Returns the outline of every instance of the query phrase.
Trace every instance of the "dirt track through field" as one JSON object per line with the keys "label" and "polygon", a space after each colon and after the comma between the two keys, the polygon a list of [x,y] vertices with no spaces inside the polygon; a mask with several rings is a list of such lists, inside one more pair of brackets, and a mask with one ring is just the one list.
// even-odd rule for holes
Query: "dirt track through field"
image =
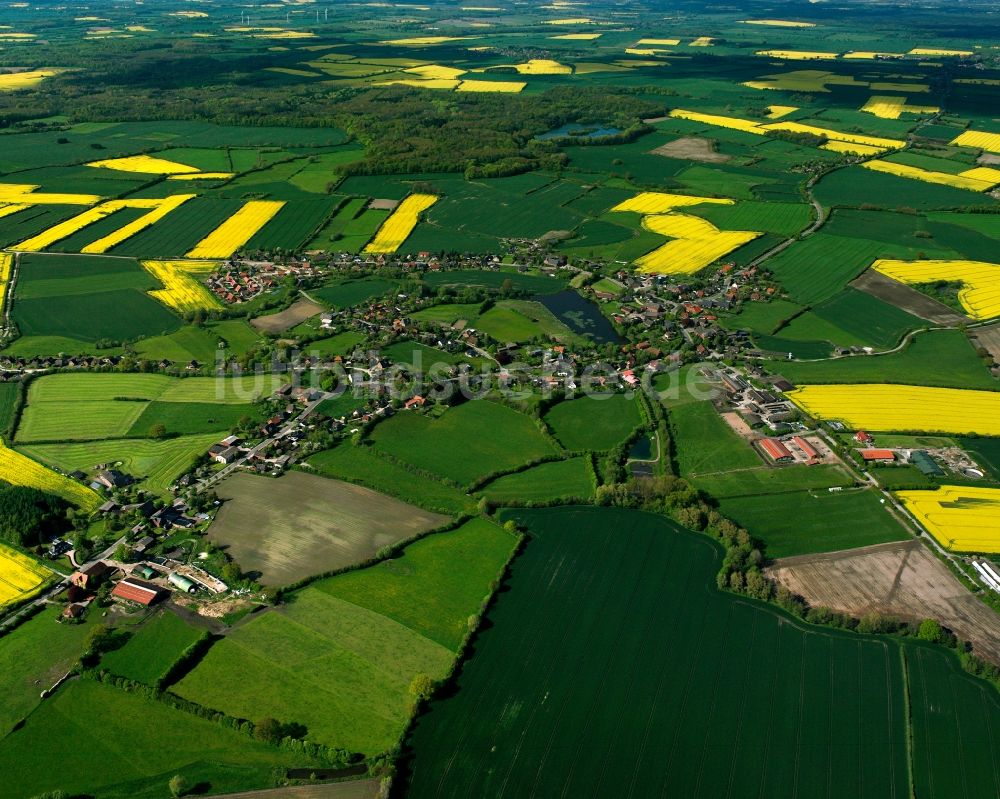
{"label": "dirt track through field", "polygon": [[376,779],[369,779],[320,785],[309,785],[280,788],[221,795],[216,799],[375,799],[379,792],[380,781]]}
{"label": "dirt track through field", "polygon": [[920,541],[912,540],[832,553],[799,556],[781,559],[767,569],[768,574],[814,606],[823,606],[855,616],[877,612],[915,621],[930,618],[936,619],[963,639],[971,641],[977,653],[1000,664],[1000,616],[970,593],[936,557]]}

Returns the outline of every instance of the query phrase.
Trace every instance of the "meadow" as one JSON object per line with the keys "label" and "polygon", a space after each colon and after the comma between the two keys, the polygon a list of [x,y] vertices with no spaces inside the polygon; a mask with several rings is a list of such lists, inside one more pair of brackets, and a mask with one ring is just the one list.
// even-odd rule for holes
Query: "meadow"
{"label": "meadow", "polygon": [[163,422],[171,433],[198,433],[227,430],[244,415],[254,415],[249,403],[257,397],[270,395],[281,383],[276,375],[253,375],[240,378],[219,378],[209,377],[175,378],[157,374],[124,374],[66,373],[43,376],[32,383],[17,434],[17,443],[27,443],[114,439],[129,436],[147,436],[152,425]]}
{"label": "meadow", "polygon": [[821,464],[812,466],[798,465],[778,468],[765,466],[694,476],[692,481],[696,487],[717,499],[748,496],[756,496],[824,489],[839,486],[851,486],[855,481],[842,466]]}
{"label": "meadow", "polygon": [[676,449],[676,457],[679,473],[683,476],[711,474],[761,466],[761,460],[749,443],[738,436],[722,418],[710,402],[691,402],[671,408],[669,418]]}
{"label": "meadow", "polygon": [[[3,799],[20,799],[47,791],[65,790],[115,799],[156,799],[163,796],[167,780],[177,772],[187,777],[190,784],[204,784],[213,790],[234,791],[268,784],[273,768],[280,766],[316,767],[317,763],[306,756],[276,749],[212,722],[132,693],[127,693],[90,680],[78,680],[66,686],[32,713],[25,725],[0,741],[0,760],[20,765],[9,772],[0,789]],[[103,715],[107,716],[98,736],[81,720]],[[98,760],[104,765],[100,770],[92,767]],[[61,763],[57,770],[50,767],[54,761]],[[172,741],[170,746],[162,746],[162,740]]]}
{"label": "meadow", "polygon": [[997,384],[964,334],[956,330],[935,330],[916,335],[903,350],[886,355],[870,356],[861,355],[814,362],[789,362],[775,363],[771,367],[792,382],[798,384],[847,383],[894,383],[970,389],[997,390]]}
{"label": "meadow", "polygon": [[212,541],[227,547],[228,552],[246,572],[256,574],[264,584],[274,586],[287,585],[314,574],[341,569],[369,559],[381,549],[445,524],[449,517],[424,511],[378,492],[341,481],[294,471],[276,479],[239,472],[227,478],[216,488],[223,505],[209,531]]}
{"label": "meadow", "polygon": [[606,396],[594,395],[561,402],[550,408],[543,418],[561,444],[569,451],[605,451],[622,444],[643,421],[636,399],[622,394],[611,394]]}
{"label": "meadow", "polygon": [[435,512],[456,515],[473,512],[476,502],[457,488],[419,472],[404,468],[373,452],[370,446],[355,446],[345,443],[311,456],[307,463],[323,475],[357,483]]}
{"label": "meadow", "polygon": [[0,638],[0,738],[7,735],[17,723],[29,715],[40,703],[40,686],[49,687],[73,667],[83,653],[85,639],[93,625],[89,623],[78,625],[60,625],[55,623],[51,612],[44,612],[21,624],[14,630]]}
{"label": "meadow", "polygon": [[[439,679],[448,671],[471,615],[477,613],[514,546],[516,538],[488,521],[474,520],[453,531],[437,534],[410,545],[399,558],[321,581],[291,595],[279,609],[256,616],[212,648],[203,661],[174,688],[179,695],[239,716],[265,713],[306,724],[312,740],[372,755],[390,748],[404,730],[409,716],[409,684],[417,674]],[[238,685],[230,685],[227,676],[237,671],[242,675]]]}
{"label": "meadow", "polygon": [[78,470],[88,472],[98,464],[111,463],[120,464],[119,469],[142,481],[142,487],[153,494],[166,497],[175,479],[190,469],[196,459],[203,455],[220,437],[218,433],[204,433],[157,440],[132,438],[97,441],[19,445],[18,450],[34,460],[67,473]]}
{"label": "meadow", "polygon": [[309,296],[334,308],[343,309],[356,306],[386,294],[398,286],[397,281],[377,277],[346,281],[336,281],[317,289],[310,289]]}
{"label": "meadow", "polygon": [[131,635],[123,646],[101,656],[100,668],[122,677],[152,685],[165,676],[170,668],[183,652],[199,638],[201,632],[170,611],[165,610],[153,616],[136,629],[132,628]]}
{"label": "meadow", "polygon": [[567,499],[585,501],[591,498],[595,489],[595,478],[592,466],[588,457],[577,457],[541,464],[522,471],[500,477],[481,488],[479,493],[490,501],[498,504],[544,502]]}
{"label": "meadow", "polygon": [[464,486],[493,472],[510,471],[532,460],[556,454],[556,449],[542,434],[531,419],[515,411],[488,400],[473,400],[449,409],[439,418],[435,419],[414,412],[399,414],[376,426],[371,435],[375,447],[400,460]]}
{"label": "meadow", "polygon": [[[679,530],[663,518],[625,510],[562,508],[504,512],[531,529],[533,536],[513,566],[509,590],[490,614],[491,626],[477,639],[477,656],[464,667],[448,697],[432,702],[409,738],[408,796],[423,797],[517,794],[616,796],[653,792],[690,797],[794,795],[816,797],[899,795],[908,791],[902,647],[898,642],[806,626],[771,607],[716,591],[713,578],[721,556],[706,538]],[[943,651],[927,650],[942,661],[942,685],[960,685],[954,698],[936,694],[949,713],[995,720],[1000,713],[995,697],[982,704],[990,688],[961,673],[955,661]],[[989,787],[997,777],[997,768],[977,737],[940,724],[928,729],[922,711],[914,720],[916,737],[930,736],[956,756]],[[919,781],[922,789],[938,779],[955,780],[951,757],[935,757]],[[624,774],[607,767],[617,761],[631,764]],[[933,703],[921,690],[915,701]]]}
{"label": "meadow", "polygon": [[719,508],[722,513],[750,531],[765,543],[767,556],[771,558],[834,551],[908,539],[907,530],[881,504],[879,494],[872,490],[848,490],[832,493],[818,487],[812,491],[800,490],[778,494],[738,496],[720,499]]}

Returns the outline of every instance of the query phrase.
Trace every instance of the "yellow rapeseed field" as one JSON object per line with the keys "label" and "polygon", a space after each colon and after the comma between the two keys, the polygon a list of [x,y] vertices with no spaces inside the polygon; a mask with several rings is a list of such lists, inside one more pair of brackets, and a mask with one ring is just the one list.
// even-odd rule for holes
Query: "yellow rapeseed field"
{"label": "yellow rapeseed field", "polygon": [[734,204],[734,200],[721,198],[711,198],[655,192],[642,192],[631,198],[620,203],[612,208],[611,211],[620,212],[635,212],[645,214],[662,214],[676,208],[700,204],[704,203],[730,205]]}
{"label": "yellow rapeseed field", "polygon": [[196,276],[210,274],[219,266],[217,261],[142,261],[141,265],[164,285],[164,289],[150,291],[149,294],[167,306],[182,314],[191,313],[200,310],[211,310],[223,308],[221,303]]}
{"label": "yellow rapeseed field", "polygon": [[26,204],[9,204],[0,206],[0,218],[5,217],[29,208],[30,206]]}
{"label": "yellow rapeseed field", "polygon": [[592,19],[587,17],[577,17],[573,18],[565,18],[549,20],[545,20],[545,24],[556,25],[590,24],[592,23]]}
{"label": "yellow rapeseed field", "polygon": [[751,120],[703,113],[681,109],[673,109],[670,113],[671,117],[681,118],[721,127],[730,128],[757,135],[765,135],[770,131],[785,131],[826,137],[830,141],[861,145],[885,149],[896,149],[904,147],[906,142],[899,140],[848,133],[791,121],[781,121],[763,124]]}
{"label": "yellow rapeseed field", "polygon": [[185,255],[189,258],[200,259],[227,258],[238,250],[249,240],[284,207],[285,201],[271,201],[253,200],[244,204],[241,209],[220,225]]}
{"label": "yellow rapeseed field", "polygon": [[199,169],[187,165],[147,155],[134,156],[94,161],[86,164],[91,167],[113,169],[111,170],[151,174],[159,174],[168,175],[186,173],[197,173]]}
{"label": "yellow rapeseed field", "polygon": [[974,51],[951,49],[917,47],[909,51],[909,55],[922,56],[970,56],[974,55]]}
{"label": "yellow rapeseed field", "polygon": [[690,42],[688,46],[697,47],[703,47],[712,46],[714,39],[711,37],[703,36],[697,38]]}
{"label": "yellow rapeseed field", "polygon": [[[928,170],[903,164],[879,160],[873,160],[862,163],[863,167],[876,171],[935,184],[944,185],[960,189],[979,192],[987,191],[999,182],[997,179],[982,179],[984,174],[975,170],[970,170],[957,174],[953,174]],[[990,178],[995,177],[990,173]],[[997,170],[990,170],[991,173]]]}
{"label": "yellow rapeseed field", "polygon": [[4,544],[0,544],[0,609],[11,604],[28,598],[39,590],[51,576],[51,572],[35,560]]}
{"label": "yellow rapeseed field", "polygon": [[902,58],[904,54],[900,53],[896,53],[872,51],[850,51],[843,55],[843,59],[862,59],[873,60],[877,58]]}
{"label": "yellow rapeseed field", "polygon": [[424,78],[452,80],[462,75],[466,74],[467,70],[433,64],[411,67],[403,71],[417,75]]}
{"label": "yellow rapeseed field", "polygon": [[[178,194],[156,201],[157,205],[141,217],[111,233],[81,248],[81,253],[94,254],[104,253],[159,221],[188,200],[194,199],[197,195],[191,194]],[[135,205],[136,201],[119,201],[127,205],[123,207],[145,207]]]}
{"label": "yellow rapeseed field", "polygon": [[742,20],[743,24],[757,25],[777,27],[800,28],[806,28],[815,27],[815,23],[796,21],[792,21],[776,19],[763,19],[759,20]]}
{"label": "yellow rapeseed field", "polygon": [[89,488],[45,467],[33,460],[8,447],[0,440],[0,479],[13,485],[33,487],[58,496],[88,511],[94,511],[101,503],[101,497]]}
{"label": "yellow rapeseed field", "polygon": [[236,173],[222,172],[198,172],[196,173],[189,173],[172,175],[167,178],[169,180],[182,180],[187,181],[196,180],[219,179],[228,179],[234,177]]}
{"label": "yellow rapeseed field", "polygon": [[874,262],[871,268],[900,282],[910,284],[924,284],[938,281],[961,282],[963,286],[958,293],[958,299],[969,315],[978,320],[991,319],[1000,315],[1000,264],[967,260],[935,260],[909,261],[882,259]]}
{"label": "yellow rapeseed field", "polygon": [[936,490],[920,490],[898,491],[897,495],[907,509],[942,546],[953,551],[991,553],[1000,552],[1000,489],[965,486],[943,485]]}
{"label": "yellow rapeseed field", "polygon": [[396,85],[403,85],[417,88],[447,90],[452,90],[458,88],[460,81],[456,79],[416,79],[400,79],[387,81],[377,82],[373,85],[381,86]]}
{"label": "yellow rapeseed field", "polygon": [[547,75],[570,74],[574,71],[571,66],[562,64],[554,60],[546,59],[532,59],[523,63],[511,65],[519,74],[532,75]]}
{"label": "yellow rapeseed field", "polygon": [[754,121],[681,109],[674,109],[670,111],[670,117],[685,119],[715,126],[739,130],[759,135],[764,135],[758,123]]}
{"label": "yellow rapeseed field", "polygon": [[797,108],[799,107],[783,105],[770,105],[767,110],[768,110],[767,119],[778,119],[799,109]]}
{"label": "yellow rapeseed field", "polygon": [[574,33],[570,34],[565,34],[549,37],[551,39],[558,40],[581,41],[590,41],[598,38],[603,34],[599,33]]}
{"label": "yellow rapeseed field", "polygon": [[923,114],[934,114],[940,111],[939,107],[933,106],[925,106],[907,105],[907,97],[887,95],[873,95],[860,110],[872,114],[877,117],[888,119],[898,119],[902,113]]}
{"label": "yellow rapeseed field", "polygon": [[0,74],[0,91],[11,91],[21,89],[34,87],[47,78],[57,74],[59,70],[45,69],[47,70],[33,70],[21,72]]}
{"label": "yellow rapeseed field", "polygon": [[12,249],[28,252],[38,252],[90,225],[97,221],[125,208],[150,209],[149,213],[83,248],[82,253],[102,253],[151,225],[195,195],[188,194],[169,197],[165,199],[147,199],[115,200],[104,202],[54,226],[12,247]]}
{"label": "yellow rapeseed field", "polygon": [[674,38],[643,38],[638,41],[637,45],[654,46],[674,46],[680,44],[680,39]]}
{"label": "yellow rapeseed field", "polygon": [[35,191],[39,186],[27,184],[0,184],[0,202],[28,205],[50,205],[54,204],[67,205],[91,205],[99,201],[101,197],[97,195],[54,193],[40,193]]}
{"label": "yellow rapeseed field", "polygon": [[994,153],[1000,153],[1000,134],[980,131],[966,131],[961,134],[951,141],[949,144],[985,150]]}
{"label": "yellow rapeseed field", "polygon": [[503,81],[467,80],[463,80],[458,86],[456,90],[462,92],[498,92],[517,93],[524,89],[527,84],[523,82]]}
{"label": "yellow rapeseed field", "polygon": [[422,194],[412,194],[405,198],[382,224],[373,239],[363,250],[367,253],[393,253],[401,246],[417,224],[420,214],[432,206],[438,199],[436,195]]}
{"label": "yellow rapeseed field", "polygon": [[813,51],[781,50],[763,50],[756,53],[759,56],[770,57],[785,60],[826,60],[838,58],[839,53],[835,52]]}
{"label": "yellow rapeseed field", "polygon": [[174,12],[170,12],[166,15],[182,18],[206,18],[209,16],[206,12],[198,11],[178,11]]}
{"label": "yellow rapeseed field", "polygon": [[880,431],[911,431],[934,432],[959,435],[969,433],[990,436],[1000,436],[1000,392],[888,384],[836,384],[832,385],[806,385],[788,393],[788,397],[807,414],[819,420],[841,420],[851,428]]}
{"label": "yellow rapeseed field", "polygon": [[475,37],[427,36],[429,37],[415,37],[383,41],[379,44],[391,45],[410,46],[422,46],[439,44],[454,41],[458,41],[470,39]]}
{"label": "yellow rapeseed field", "polygon": [[829,141],[824,144],[820,148],[834,152],[851,154],[863,156],[875,155],[887,152],[886,148],[876,147],[868,145],[836,141]]}
{"label": "yellow rapeseed field", "polygon": [[9,253],[0,253],[0,317],[2,317],[4,311],[7,291],[13,265],[14,256]]}

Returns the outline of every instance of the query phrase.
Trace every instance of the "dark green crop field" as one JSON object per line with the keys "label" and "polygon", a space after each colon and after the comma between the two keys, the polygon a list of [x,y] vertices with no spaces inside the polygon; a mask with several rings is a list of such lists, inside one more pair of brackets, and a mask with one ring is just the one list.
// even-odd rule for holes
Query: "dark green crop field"
{"label": "dark green crop field", "polygon": [[[918,795],[985,797],[994,795],[998,769],[981,731],[1000,722],[1000,706],[984,685],[960,672],[951,654],[802,625],[772,608],[716,591],[713,577],[720,560],[715,545],[656,516],[620,510],[565,508],[507,512],[531,530],[531,539],[513,567],[509,590],[490,615],[491,626],[477,641],[476,658],[466,665],[446,698],[433,702],[409,738],[410,797],[590,796],[777,797],[904,797],[909,795],[903,651],[908,656],[915,741],[934,742],[934,755],[918,766]],[[924,692],[913,672],[913,658],[928,658],[940,670],[933,692]]]}

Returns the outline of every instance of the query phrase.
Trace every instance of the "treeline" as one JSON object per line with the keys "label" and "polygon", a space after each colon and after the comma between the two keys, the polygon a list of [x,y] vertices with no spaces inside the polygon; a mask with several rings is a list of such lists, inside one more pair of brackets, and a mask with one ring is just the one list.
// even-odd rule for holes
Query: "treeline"
{"label": "treeline", "polygon": [[34,488],[18,486],[10,486],[0,483],[0,534],[0,540],[18,547],[30,548],[38,545],[41,540],[62,533],[68,526],[66,512],[69,506],[64,500]]}

